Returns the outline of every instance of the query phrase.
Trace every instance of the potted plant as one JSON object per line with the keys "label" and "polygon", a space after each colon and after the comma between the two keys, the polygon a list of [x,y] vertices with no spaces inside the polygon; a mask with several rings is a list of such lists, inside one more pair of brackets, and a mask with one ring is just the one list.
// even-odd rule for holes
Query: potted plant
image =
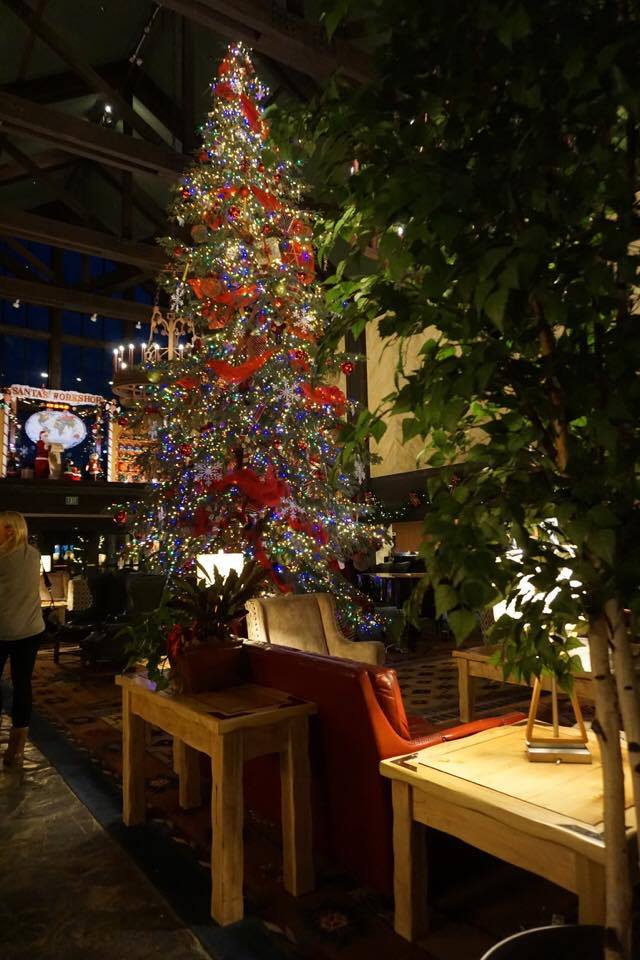
{"label": "potted plant", "polygon": [[[143,664],[150,680],[161,690],[171,682],[182,693],[197,693],[221,688],[242,680],[242,640],[237,637],[238,624],[245,613],[245,603],[255,594],[264,574],[262,567],[251,561],[240,574],[232,570],[225,578],[214,568],[213,579],[196,580],[189,577],[177,578],[165,592],[157,609],[126,627],[123,632],[129,636],[127,668]],[[171,667],[170,675],[167,669],[167,661]]]}

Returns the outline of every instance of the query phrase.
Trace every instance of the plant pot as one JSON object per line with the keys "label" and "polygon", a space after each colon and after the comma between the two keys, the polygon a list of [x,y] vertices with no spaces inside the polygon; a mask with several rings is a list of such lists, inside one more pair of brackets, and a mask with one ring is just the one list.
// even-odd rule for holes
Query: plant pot
{"label": "plant pot", "polygon": [[217,690],[244,682],[245,678],[245,661],[242,642],[226,646],[203,644],[189,648],[171,658],[172,675],[180,693],[193,694]]}
{"label": "plant pot", "polygon": [[603,940],[603,927],[591,925],[554,925],[536,928],[516,934],[497,944],[484,954],[481,960],[539,960],[543,957],[548,960],[603,960],[604,955]]}

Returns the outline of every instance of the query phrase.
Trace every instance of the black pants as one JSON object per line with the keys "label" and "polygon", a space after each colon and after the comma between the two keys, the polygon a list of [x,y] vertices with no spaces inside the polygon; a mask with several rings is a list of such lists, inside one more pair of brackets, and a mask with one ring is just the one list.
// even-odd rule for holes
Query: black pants
{"label": "black pants", "polygon": [[[46,634],[42,633],[32,637],[11,641],[0,641],[0,681],[7,659],[10,660],[13,691],[12,710],[12,727],[29,727],[32,709],[32,688],[31,681],[39,646]],[[0,713],[2,708],[2,694],[0,686]]]}

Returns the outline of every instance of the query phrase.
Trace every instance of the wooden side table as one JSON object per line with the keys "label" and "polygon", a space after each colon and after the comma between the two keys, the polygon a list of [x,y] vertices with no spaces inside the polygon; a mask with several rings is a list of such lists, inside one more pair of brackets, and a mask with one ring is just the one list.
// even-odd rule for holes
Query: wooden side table
{"label": "wooden side table", "polygon": [[211,915],[222,926],[243,918],[243,764],[248,759],[276,752],[280,757],[284,887],[295,896],[311,891],[314,885],[308,744],[308,717],[316,711],[315,705],[272,689],[248,684],[208,693],[186,696],[154,692],[146,678],[135,676],[118,676],[115,681],[123,690],[123,820],[128,826],[144,822],[146,812],[144,771],[145,729],[148,722],[175,737],[175,760],[180,781],[180,804],[187,809],[201,804],[198,752],[210,755],[212,764],[212,886]]}
{"label": "wooden side table", "polygon": [[[394,864],[395,930],[408,940],[418,939],[428,931],[425,827],[432,827],[458,838],[505,861],[541,876],[579,895],[579,923],[603,923],[605,903],[605,858],[601,766],[596,736],[590,733],[590,746],[594,759],[592,765],[546,764],[544,770],[525,759],[524,723],[494,728],[460,740],[440,744],[413,755],[382,761],[379,772],[392,781]],[[636,829],[631,782],[625,756],[625,797],[627,832],[630,857],[635,841]]]}
{"label": "wooden side table", "polygon": [[[452,655],[457,664],[458,672],[459,707],[460,719],[463,723],[475,719],[475,703],[477,679],[482,678],[509,684],[523,686],[533,686],[533,681],[528,685],[522,680],[511,677],[504,677],[502,669],[491,662],[491,657],[496,648],[487,646],[452,651]],[[594,697],[591,674],[583,672],[574,673],[574,689],[579,701],[594,702]],[[551,679],[548,675],[541,678],[542,690],[551,691]]]}

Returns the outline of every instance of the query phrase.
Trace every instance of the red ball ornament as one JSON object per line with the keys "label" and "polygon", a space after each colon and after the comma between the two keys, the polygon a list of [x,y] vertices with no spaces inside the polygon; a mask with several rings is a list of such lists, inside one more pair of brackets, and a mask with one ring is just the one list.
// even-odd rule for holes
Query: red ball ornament
{"label": "red ball ornament", "polygon": [[208,162],[209,158],[208,152],[204,149],[203,149],[199,152],[198,156],[198,160],[202,163],[204,163]]}
{"label": "red ball ornament", "polygon": [[350,361],[346,361],[341,364],[341,370],[343,374],[347,375],[351,375],[354,371],[354,364]]}
{"label": "red ball ornament", "polygon": [[193,453],[193,448],[190,444],[184,443],[178,446],[178,453],[183,457],[190,457]]}
{"label": "red ball ornament", "polygon": [[305,452],[308,448],[308,444],[304,441],[300,441],[298,445],[300,450]]}
{"label": "red ball ornament", "polygon": [[247,172],[249,168],[249,162],[246,158],[241,161],[240,167],[242,172]]}
{"label": "red ball ornament", "polygon": [[245,198],[247,198],[249,194],[249,188],[245,185],[244,185],[240,187],[239,192],[240,197]]}
{"label": "red ball ornament", "polygon": [[258,171],[262,173],[265,171],[265,166],[263,163],[259,163],[257,166]]}
{"label": "red ball ornament", "polygon": [[190,195],[190,191],[188,187],[183,187],[181,191],[181,195],[183,199],[187,199]]}
{"label": "red ball ornament", "polygon": [[126,427],[128,424],[128,419],[125,417],[119,417],[117,420],[118,425],[122,427]]}
{"label": "red ball ornament", "polygon": [[276,173],[273,178],[275,183],[278,184],[281,182],[281,178],[282,179],[280,174]]}
{"label": "red ball ornament", "polygon": [[125,510],[119,510],[114,514],[113,519],[117,525],[122,526],[127,522],[128,516]]}
{"label": "red ball ornament", "polygon": [[176,246],[173,251],[174,256],[179,257],[183,255],[185,251],[184,252],[184,248],[180,246]]}

